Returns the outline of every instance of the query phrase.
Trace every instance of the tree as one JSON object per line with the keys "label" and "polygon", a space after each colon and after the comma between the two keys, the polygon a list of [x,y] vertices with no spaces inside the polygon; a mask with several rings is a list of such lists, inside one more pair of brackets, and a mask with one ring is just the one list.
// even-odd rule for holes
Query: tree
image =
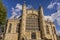
{"label": "tree", "polygon": [[0,1],[0,29],[2,27],[3,30],[3,25],[5,24],[6,18],[7,17],[6,10],[5,6],[2,4],[2,1]]}
{"label": "tree", "polygon": [[6,10],[5,5],[4,7],[1,1],[0,3],[0,25],[3,25],[6,20],[6,15],[7,17]]}

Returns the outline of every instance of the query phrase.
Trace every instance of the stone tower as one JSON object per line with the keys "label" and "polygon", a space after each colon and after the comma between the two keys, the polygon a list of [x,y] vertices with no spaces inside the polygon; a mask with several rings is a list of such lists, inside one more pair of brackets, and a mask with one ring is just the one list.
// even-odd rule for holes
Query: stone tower
{"label": "stone tower", "polygon": [[[48,19],[50,18],[46,18],[46,20],[43,12],[43,7],[41,6],[40,5],[39,10],[35,10],[34,8],[28,9],[26,8],[26,4],[24,3],[22,7],[22,14],[19,20],[17,19],[12,19],[8,20],[6,33],[5,36],[5,40],[57,40],[56,35],[56,29],[54,23],[50,20]],[[46,17],[48,17],[47,15]]]}

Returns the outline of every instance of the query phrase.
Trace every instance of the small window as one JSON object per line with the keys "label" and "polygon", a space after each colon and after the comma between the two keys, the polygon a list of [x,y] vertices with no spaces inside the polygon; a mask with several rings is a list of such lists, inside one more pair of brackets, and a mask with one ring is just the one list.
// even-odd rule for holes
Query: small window
{"label": "small window", "polygon": [[32,40],[33,39],[36,39],[36,33],[33,32],[31,35]]}
{"label": "small window", "polygon": [[53,28],[55,35],[56,33],[55,27],[54,26]]}
{"label": "small window", "polygon": [[50,33],[49,30],[49,26],[47,24],[46,29],[46,33],[49,34]]}
{"label": "small window", "polygon": [[12,24],[10,23],[8,31],[9,34],[11,31]]}
{"label": "small window", "polygon": [[20,26],[20,24],[18,23],[16,28],[16,32],[19,32]]}

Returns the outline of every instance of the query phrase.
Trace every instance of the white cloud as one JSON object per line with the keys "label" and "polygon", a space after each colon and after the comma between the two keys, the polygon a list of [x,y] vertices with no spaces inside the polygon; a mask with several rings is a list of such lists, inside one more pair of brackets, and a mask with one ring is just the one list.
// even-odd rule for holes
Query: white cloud
{"label": "white cloud", "polygon": [[54,7],[56,4],[57,6],[57,12],[52,13],[51,16],[52,20],[55,21],[56,20],[59,26],[60,24],[60,20],[59,22],[60,18],[59,15],[60,17],[60,3],[58,2],[53,2],[52,4],[52,2],[46,7],[49,9],[55,8]]}
{"label": "white cloud", "polygon": [[50,4],[46,7],[49,9],[55,8],[53,7],[56,5],[58,5],[59,7],[60,3],[58,2],[54,2],[52,3],[51,1]]}
{"label": "white cloud", "polygon": [[12,15],[9,19],[17,18],[21,15],[22,5],[18,3],[15,8],[12,8]]}
{"label": "white cloud", "polygon": [[57,20],[57,24],[60,25],[60,17],[59,17],[55,20]]}
{"label": "white cloud", "polygon": [[56,2],[52,3],[52,1],[48,6],[48,7],[46,8],[51,9],[53,8],[55,4],[58,4]]}
{"label": "white cloud", "polygon": [[52,19],[54,22],[57,17],[57,12],[52,14],[51,15]]}
{"label": "white cloud", "polygon": [[60,30],[57,30],[57,35],[60,36]]}
{"label": "white cloud", "polygon": [[[12,16],[8,19],[19,18],[21,15],[22,5],[18,3],[17,4],[15,8],[12,8]],[[25,8],[28,9],[33,8],[31,7],[33,6],[29,5]]]}
{"label": "white cloud", "polygon": [[57,3],[57,5],[60,5],[60,3]]}
{"label": "white cloud", "polygon": [[14,19],[17,14],[16,13],[14,8],[12,8],[12,16],[8,19]]}
{"label": "white cloud", "polygon": [[27,9],[31,9],[32,7],[33,6],[29,5],[28,4]]}
{"label": "white cloud", "polygon": [[60,4],[57,8],[57,12],[56,12],[52,14],[51,15],[52,19],[57,21],[58,25],[60,25]]}
{"label": "white cloud", "polygon": [[21,15],[21,12],[19,12],[18,16],[16,16],[17,20]]}
{"label": "white cloud", "polygon": [[46,21],[50,21],[53,22],[53,20],[51,16],[44,16],[44,17]]}
{"label": "white cloud", "polygon": [[[17,8],[16,11],[22,10],[22,5],[21,4],[17,4],[16,7]],[[33,7],[31,5],[27,5],[26,9],[31,9]]]}
{"label": "white cloud", "polygon": [[16,7],[17,9],[22,10],[22,5],[21,4],[17,4]]}

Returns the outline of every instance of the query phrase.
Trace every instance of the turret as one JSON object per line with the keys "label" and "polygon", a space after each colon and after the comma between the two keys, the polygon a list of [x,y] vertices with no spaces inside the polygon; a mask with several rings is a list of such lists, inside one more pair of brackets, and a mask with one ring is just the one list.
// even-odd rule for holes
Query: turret
{"label": "turret", "polygon": [[25,2],[22,6],[22,16],[21,25],[20,34],[21,32],[20,36],[20,40],[24,39],[24,35],[26,24],[26,6]]}
{"label": "turret", "polygon": [[45,34],[44,28],[45,24],[44,19],[43,8],[41,5],[39,8],[38,15],[39,13],[39,17],[40,27],[41,37],[43,40],[44,36],[44,32]]}
{"label": "turret", "polygon": [[21,34],[25,29],[24,30],[25,26],[26,22],[25,24],[26,20],[26,6],[25,2],[22,6],[22,18],[21,29],[23,28],[24,29],[20,31],[22,31]]}

